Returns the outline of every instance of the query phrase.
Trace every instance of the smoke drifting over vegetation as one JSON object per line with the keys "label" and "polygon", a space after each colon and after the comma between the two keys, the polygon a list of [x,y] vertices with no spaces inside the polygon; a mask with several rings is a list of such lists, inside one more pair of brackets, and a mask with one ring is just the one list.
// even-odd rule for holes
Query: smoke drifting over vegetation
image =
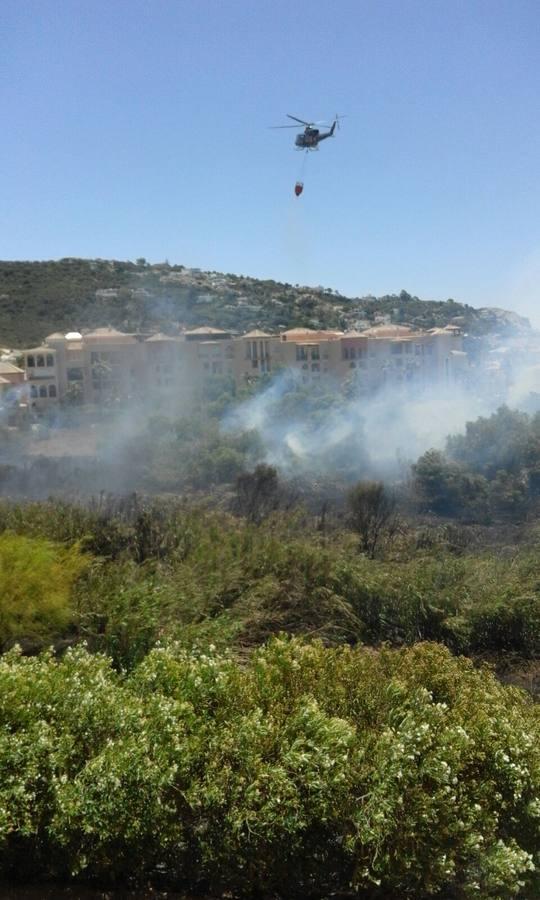
{"label": "smoke drifting over vegetation", "polygon": [[228,413],[224,420],[224,430],[254,430],[260,434],[267,462],[275,465],[286,474],[312,473],[341,474],[354,478],[370,476],[394,478],[404,474],[407,467],[429,448],[442,448],[449,434],[462,432],[467,422],[492,412],[501,401],[456,385],[449,386],[437,385],[416,389],[401,387],[386,387],[370,395],[361,394],[353,387],[344,393],[340,392],[337,385],[304,388],[288,375],[281,375],[262,392],[250,398]]}
{"label": "smoke drifting over vegetation", "polygon": [[[195,406],[142,404],[128,408],[114,405],[91,415],[82,410],[61,408],[47,425],[38,425],[29,433],[4,435],[1,460],[0,489],[3,493],[45,498],[51,492],[92,495],[104,491],[179,492],[202,491],[221,485],[233,485],[240,474],[262,462],[277,467],[281,478],[351,482],[363,478],[408,481],[411,465],[429,449],[443,450],[448,436],[464,433],[466,424],[494,412],[506,397],[481,385],[389,385],[367,395],[353,382],[343,385],[329,381],[304,384],[290,372],[283,372],[240,391],[226,378],[217,378],[207,385]],[[533,374],[529,369],[519,377],[515,374],[508,395],[529,411],[534,411]]]}
{"label": "smoke drifting over vegetation", "polygon": [[[271,330],[299,325],[350,329],[361,319],[361,329],[381,318],[423,329],[458,321],[469,337],[471,363],[462,381],[426,384],[417,382],[391,383],[370,391],[358,380],[339,383],[328,377],[305,385],[294,373],[282,371],[241,387],[224,377],[210,378],[193,403],[182,400],[184,387],[190,394],[188,371],[179,391],[162,396],[152,384],[152,402],[112,400],[90,414],[66,403],[50,413],[46,425],[36,425],[31,435],[6,439],[0,451],[0,491],[38,498],[53,492],[93,494],[103,491],[139,491],[145,493],[205,491],[235,485],[237,476],[263,462],[276,467],[282,479],[333,480],[350,483],[362,478],[407,481],[411,465],[429,449],[443,450],[448,435],[463,433],[466,423],[488,415],[503,403],[534,412],[534,393],[540,385],[540,370],[514,362],[511,353],[498,359],[512,369],[511,376],[490,384],[473,360],[479,347],[486,357],[491,351],[487,334],[492,330],[503,340],[528,332],[528,324],[513,314],[498,310],[477,310],[450,300],[445,303],[424,302],[405,292],[384,297],[345,298],[328,289],[301,287],[163,264],[149,265],[143,258],[135,263],[67,259],[56,263],[0,263],[0,274],[7,287],[2,301],[8,313],[15,301],[31,314],[34,329],[50,322],[38,314],[41,295],[49,302],[47,316],[54,315],[53,295],[57,297],[57,320],[49,327],[86,326],[110,321],[122,329],[143,332],[159,327],[175,332],[191,324],[210,324],[241,331],[254,326]],[[29,323],[19,322],[23,333]]]}

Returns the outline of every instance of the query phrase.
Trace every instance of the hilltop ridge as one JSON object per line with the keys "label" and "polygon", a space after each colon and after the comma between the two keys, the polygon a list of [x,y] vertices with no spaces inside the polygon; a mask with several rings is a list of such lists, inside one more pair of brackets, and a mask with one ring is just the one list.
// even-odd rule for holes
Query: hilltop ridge
{"label": "hilltop ridge", "polygon": [[0,344],[22,347],[32,345],[51,331],[96,327],[106,323],[123,330],[155,330],[173,332],[198,325],[216,326],[240,332],[258,328],[273,331],[299,326],[348,329],[361,328],[380,321],[389,321],[427,328],[458,323],[470,333],[479,334],[495,331],[507,334],[529,329],[528,321],[514,313],[494,308],[476,308],[450,299],[443,301],[425,301],[404,291],[379,297],[369,296],[349,298],[330,288],[303,286],[164,263],[150,264],[141,258],[135,262],[98,259],[65,258],[57,261],[0,261]]}

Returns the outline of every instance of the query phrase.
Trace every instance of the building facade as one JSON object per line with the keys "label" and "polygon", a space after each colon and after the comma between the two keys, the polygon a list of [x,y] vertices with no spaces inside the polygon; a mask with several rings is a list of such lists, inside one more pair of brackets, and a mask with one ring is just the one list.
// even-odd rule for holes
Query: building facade
{"label": "building facade", "polygon": [[233,379],[237,386],[281,370],[292,372],[304,384],[323,379],[353,382],[359,391],[373,391],[386,384],[430,384],[434,382],[452,383],[464,378],[467,366],[467,354],[463,351],[461,330],[454,325],[422,332],[400,325],[382,324],[357,332],[321,331],[293,329],[275,335],[256,330],[240,336],[216,328],[202,327],[174,336],[162,334],[126,334],[111,328],[99,328],[84,334],[77,332],[50,334],[40,346],[23,351],[24,365],[31,407],[39,413],[66,401],[88,405],[146,400],[173,408],[193,399],[208,380],[223,377]]}

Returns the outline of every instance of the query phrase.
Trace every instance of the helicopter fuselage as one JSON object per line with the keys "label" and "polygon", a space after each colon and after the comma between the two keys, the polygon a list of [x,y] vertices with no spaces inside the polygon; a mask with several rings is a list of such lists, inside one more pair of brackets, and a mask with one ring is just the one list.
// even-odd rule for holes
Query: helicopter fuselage
{"label": "helicopter fuselage", "polygon": [[295,145],[297,149],[314,150],[318,149],[318,144],[323,140],[333,135],[335,125],[333,125],[330,131],[321,134],[320,130],[312,127],[306,127],[303,133],[297,134],[295,141]]}

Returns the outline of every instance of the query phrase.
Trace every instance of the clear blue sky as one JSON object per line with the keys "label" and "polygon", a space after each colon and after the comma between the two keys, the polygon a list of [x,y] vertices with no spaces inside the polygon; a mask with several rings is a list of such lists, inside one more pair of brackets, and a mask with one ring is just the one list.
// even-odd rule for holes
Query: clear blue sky
{"label": "clear blue sky", "polygon": [[[220,0],[3,0],[0,9],[0,70],[2,107],[0,259],[42,259],[74,256],[134,259],[138,257],[336,288],[350,295],[408,290],[422,297],[509,306],[533,314],[540,301],[540,3],[536,0]],[[308,158],[304,194],[298,201],[292,194],[303,156],[293,150],[294,131],[270,131],[266,126],[282,123],[286,112],[315,120],[346,112],[341,133]]]}

